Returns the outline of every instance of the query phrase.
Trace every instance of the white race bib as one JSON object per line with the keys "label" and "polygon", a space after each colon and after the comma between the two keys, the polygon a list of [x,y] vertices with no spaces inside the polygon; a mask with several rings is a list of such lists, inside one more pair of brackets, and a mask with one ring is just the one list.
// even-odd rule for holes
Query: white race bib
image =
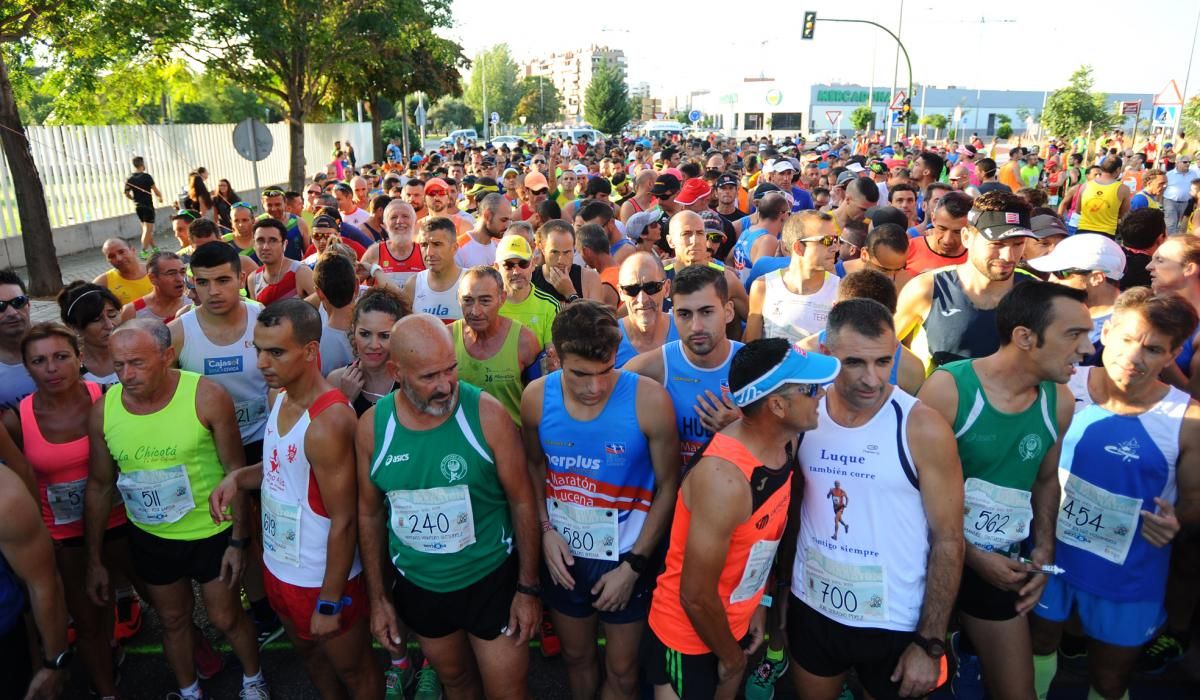
{"label": "white race bib", "polygon": [[730,603],[735,604],[752,598],[760,592],[765,585],[771,569],[780,540],[762,540],[751,546],[739,585],[730,593]]}
{"label": "white race bib", "polygon": [[617,561],[619,556],[618,511],[612,508],[585,507],[549,498],[547,502],[549,518],[553,526],[566,542],[573,556],[608,561]]}
{"label": "white race bib", "polygon": [[998,550],[1006,553],[1011,546],[1025,540],[1029,535],[1033,514],[1031,504],[1031,493],[1024,490],[1000,486],[973,477],[966,480],[964,486],[964,536],[967,542],[986,551]]}
{"label": "white race bib", "polygon": [[263,547],[265,552],[270,552],[273,557],[282,563],[294,566],[301,566],[300,549],[300,506],[296,504],[287,504],[275,499],[265,488],[262,492],[262,510]]}
{"label": "white race bib", "polygon": [[1141,499],[1114,494],[1071,474],[1063,485],[1060,507],[1057,520],[1056,535],[1058,540],[1089,552],[1118,565],[1123,564],[1133,541],[1142,507]]}
{"label": "white race bib", "polygon": [[84,500],[87,478],[77,480],[46,485],[47,500],[54,518],[54,525],[64,525],[80,521],[83,516]]}
{"label": "white race bib", "polygon": [[267,402],[265,397],[261,397],[235,402],[235,415],[240,429],[241,428],[259,423],[267,416],[268,409]]}
{"label": "white race bib", "polygon": [[883,565],[858,565],[835,561],[826,557],[811,546],[805,552],[804,573],[806,602],[831,618],[857,622],[886,622],[888,618],[887,597]]}
{"label": "white race bib", "polygon": [[121,472],[117,480],[117,486],[123,496],[128,516],[136,522],[151,526],[177,522],[195,508],[189,477],[185,465],[180,464],[166,469]]}
{"label": "white race bib", "polygon": [[405,490],[389,491],[387,495],[390,506],[392,530],[400,541],[418,552],[434,554],[454,554],[476,542],[472,509],[468,486],[462,485],[409,491]]}

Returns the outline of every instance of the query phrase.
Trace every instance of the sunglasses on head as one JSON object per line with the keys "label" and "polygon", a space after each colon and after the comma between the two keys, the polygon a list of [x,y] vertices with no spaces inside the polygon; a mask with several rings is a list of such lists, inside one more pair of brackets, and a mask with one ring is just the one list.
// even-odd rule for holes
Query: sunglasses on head
{"label": "sunglasses on head", "polygon": [[29,297],[26,295],[20,295],[8,300],[0,300],[0,314],[7,310],[10,306],[17,310],[24,309],[29,302]]}
{"label": "sunglasses on head", "polygon": [[263,190],[262,195],[264,198],[271,197],[275,197],[284,196],[285,193],[282,190],[274,189]]}
{"label": "sunglasses on head", "polygon": [[644,291],[647,295],[652,296],[660,292],[665,285],[665,281],[653,281],[644,283],[629,285],[621,285],[622,290],[629,298],[634,298]]}
{"label": "sunglasses on head", "polygon": [[529,268],[531,264],[531,260],[514,259],[510,260],[506,260],[502,263],[505,270],[511,270],[515,268],[525,269]]}
{"label": "sunglasses on head", "polygon": [[841,242],[839,236],[822,236],[824,237],[800,239],[800,242],[806,243],[813,242],[819,243],[823,246],[830,247]]}
{"label": "sunglasses on head", "polygon": [[[231,209],[243,209],[252,210],[252,205],[246,202],[237,202],[231,205]],[[180,215],[183,215],[183,212],[180,212]]]}
{"label": "sunglasses on head", "polygon": [[197,213],[193,211],[185,209],[181,209],[176,212],[176,217],[185,217],[189,219],[194,219],[197,217]]}

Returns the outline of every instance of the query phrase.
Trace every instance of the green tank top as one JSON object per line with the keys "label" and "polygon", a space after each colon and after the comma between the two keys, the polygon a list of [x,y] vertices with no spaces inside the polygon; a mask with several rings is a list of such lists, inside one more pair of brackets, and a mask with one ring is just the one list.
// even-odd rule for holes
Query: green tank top
{"label": "green tank top", "polygon": [[179,381],[173,397],[164,408],[150,415],[131,414],[122,403],[122,384],[114,384],[104,396],[104,435],[107,446],[119,470],[117,485],[124,500],[129,518],[136,526],[151,534],[165,539],[193,541],[210,537],[230,527],[231,522],[213,523],[208,511],[208,497],[225,475],[210,429],[202,424],[196,414],[196,394],[200,375],[187,371],[179,371]]}
{"label": "green tank top", "polygon": [[959,398],[957,413],[953,425],[965,479],[976,478],[998,486],[1028,491],[1032,488],[1043,457],[1057,439],[1056,420],[1057,386],[1052,382],[1041,382],[1038,397],[1026,410],[1016,414],[1000,412],[989,403],[973,367],[973,359],[950,362],[936,370],[949,372],[957,383]]}
{"label": "green tank top", "polygon": [[463,320],[458,319],[451,326],[458,365],[459,379],[480,388],[498,400],[519,427],[520,425],[520,406],[523,389],[522,372],[519,355],[519,348],[522,325],[516,321],[512,321],[508,333],[500,350],[488,360],[480,360],[473,357],[466,350],[463,339]]}
{"label": "green tank top", "polygon": [[479,415],[480,389],[459,380],[459,402],[452,415],[436,428],[423,431],[408,430],[396,420],[395,391],[377,402],[374,420],[375,446],[372,456],[371,480],[385,495],[388,502],[389,553],[400,574],[417,586],[436,592],[448,592],[465,588],[494,571],[511,555],[513,534],[508,503],[497,474],[492,451],[486,445]]}

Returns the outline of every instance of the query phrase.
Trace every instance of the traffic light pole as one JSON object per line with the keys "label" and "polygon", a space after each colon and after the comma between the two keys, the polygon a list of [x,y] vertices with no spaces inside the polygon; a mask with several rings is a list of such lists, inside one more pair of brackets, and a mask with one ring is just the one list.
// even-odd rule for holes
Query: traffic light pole
{"label": "traffic light pole", "polygon": [[[899,36],[883,25],[872,21],[859,19],[834,19],[823,17],[814,17],[812,21],[817,22],[855,23],[872,25],[884,31],[896,41],[899,48],[905,57],[908,73],[908,91],[906,94],[907,98],[911,100],[912,94],[912,72],[911,61],[907,50],[901,41]],[[908,114],[911,112],[906,112],[903,119],[903,133],[906,138],[908,134]]]}

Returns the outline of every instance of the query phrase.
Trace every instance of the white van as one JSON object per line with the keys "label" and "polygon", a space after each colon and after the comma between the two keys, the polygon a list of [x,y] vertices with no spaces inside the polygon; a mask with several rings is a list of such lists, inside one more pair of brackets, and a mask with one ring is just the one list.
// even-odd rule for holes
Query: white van
{"label": "white van", "polygon": [[594,144],[602,142],[607,138],[603,133],[591,128],[581,127],[579,128],[570,128],[554,129],[547,132],[547,137],[552,138],[557,138],[564,141],[578,142],[585,137],[589,143]]}
{"label": "white van", "polygon": [[446,137],[441,140],[442,146],[452,146],[459,141],[465,143],[478,140],[478,135],[475,129],[461,129],[453,131]]}

